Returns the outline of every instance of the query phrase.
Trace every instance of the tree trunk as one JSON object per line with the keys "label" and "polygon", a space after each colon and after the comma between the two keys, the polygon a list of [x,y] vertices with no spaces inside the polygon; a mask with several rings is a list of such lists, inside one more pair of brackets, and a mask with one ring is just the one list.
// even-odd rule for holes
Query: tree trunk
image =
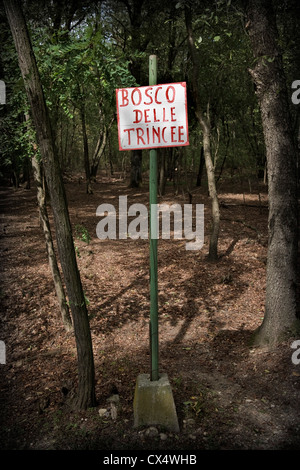
{"label": "tree trunk", "polygon": [[199,165],[197,177],[196,186],[199,187],[201,186],[202,182],[203,169],[205,161],[204,158],[203,146],[202,145],[201,149]]}
{"label": "tree trunk", "polygon": [[297,213],[297,184],[296,151],[292,134],[292,130],[282,58],[278,46],[278,35],[275,17],[271,0],[249,0],[247,7],[247,24],[255,60],[255,67],[250,72],[256,87],[256,92],[260,106],[267,159],[269,207],[268,228],[269,234],[267,268],[265,314],[263,322],[255,336],[255,342],[259,345],[267,344],[273,345],[282,340],[288,334],[295,334],[299,324],[296,314],[297,251],[298,220]]}
{"label": "tree trunk", "polygon": [[161,149],[160,154],[160,158],[159,177],[159,192],[160,196],[163,196],[165,193],[165,185],[166,181],[165,174],[165,157],[166,153],[165,149]]}
{"label": "tree trunk", "polygon": [[141,173],[142,165],[142,150],[133,150],[131,153],[131,167],[130,184],[130,188],[139,188],[142,180],[142,171]]}
{"label": "tree trunk", "polygon": [[199,121],[202,125],[203,138],[203,142],[204,156],[206,165],[208,184],[209,193],[211,200],[212,222],[211,232],[210,236],[209,253],[209,259],[213,261],[218,260],[218,244],[220,221],[220,214],[218,196],[216,187],[215,174],[215,168],[212,161],[211,153],[210,130],[210,122],[199,115],[201,114],[197,112],[198,117]]}
{"label": "tree trunk", "polygon": [[[138,58],[136,52],[144,52],[146,47],[147,42],[142,46],[141,41],[142,37],[141,32],[141,28],[143,21],[142,9],[145,2],[145,0],[134,0],[131,2],[124,2],[127,9],[130,22],[131,46],[133,57],[130,63],[130,72],[135,78],[137,84],[141,85],[141,68],[142,62],[141,58]],[[130,181],[129,188],[136,188],[140,187],[142,180],[142,150],[133,150],[131,153],[131,166]]]}
{"label": "tree trunk", "polygon": [[211,128],[209,110],[209,104],[207,107],[207,112],[205,117],[202,111],[200,99],[199,97],[198,82],[197,78],[198,74],[198,63],[197,52],[195,47],[193,35],[191,11],[188,5],[185,8],[185,18],[188,37],[188,46],[190,51],[192,62],[193,71],[192,72],[192,89],[196,108],[195,112],[203,134],[203,149],[208,181],[209,195],[211,199],[212,209],[212,224],[209,248],[209,259],[213,261],[218,260],[218,244],[220,221],[220,214],[218,197],[215,178],[215,168],[212,160],[211,151]]}
{"label": "tree trunk", "polygon": [[90,329],[86,304],[78,269],[71,227],[65,193],[57,156],[55,149],[51,126],[37,67],[25,20],[18,0],[5,0],[4,5],[18,54],[19,64],[28,98],[36,131],[37,139],[42,157],[47,184],[49,190],[55,225],[58,249],[72,314],[78,357],[78,391],[76,403],[78,408],[83,409],[96,405],[95,392],[94,364]]}
{"label": "tree trunk", "polygon": [[82,131],[83,139],[84,161],[85,172],[86,178],[86,190],[87,194],[91,194],[93,193],[91,183],[91,177],[89,159],[89,154],[88,141],[86,129],[85,114],[85,108],[83,103],[80,107],[80,112]]}
{"label": "tree trunk", "polygon": [[73,331],[73,327],[68,306],[67,303],[61,277],[58,266],[51,233],[49,220],[45,200],[46,197],[43,182],[41,167],[41,165],[35,155],[32,159],[32,164],[34,172],[34,177],[37,187],[37,199],[41,223],[45,238],[48,257],[50,267],[61,314],[63,325],[67,332]]}
{"label": "tree trunk", "polygon": [[[55,252],[53,242],[50,226],[46,203],[46,194],[42,169],[41,164],[36,155],[36,144],[32,142],[34,153],[32,160],[32,166],[34,174],[34,178],[37,188],[37,199],[41,224],[45,238],[49,264],[51,271],[57,298],[64,327],[67,332],[73,331],[73,327],[68,306],[67,303],[64,290]],[[28,123],[30,115],[26,114],[25,117],[26,122]]]}
{"label": "tree trunk", "polygon": [[96,179],[96,177],[100,160],[104,152],[106,146],[107,140],[108,131],[109,131],[113,123],[115,118],[113,117],[107,127],[104,123],[104,127],[103,132],[100,133],[96,146],[93,156],[92,161],[90,173],[90,175],[92,179]]}

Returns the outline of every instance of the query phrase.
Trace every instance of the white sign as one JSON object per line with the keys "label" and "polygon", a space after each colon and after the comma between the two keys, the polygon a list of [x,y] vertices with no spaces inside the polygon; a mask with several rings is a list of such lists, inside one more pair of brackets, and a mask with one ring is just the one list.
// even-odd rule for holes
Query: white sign
{"label": "white sign", "polygon": [[188,136],[187,102],[186,98],[186,82],[131,88],[116,89],[116,95],[118,122],[119,150],[147,149],[162,147],[172,147],[189,145]]}

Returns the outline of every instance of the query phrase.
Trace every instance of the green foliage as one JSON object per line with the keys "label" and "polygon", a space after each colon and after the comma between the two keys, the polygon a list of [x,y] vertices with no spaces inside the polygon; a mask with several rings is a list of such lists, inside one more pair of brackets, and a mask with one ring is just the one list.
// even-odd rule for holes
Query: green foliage
{"label": "green foliage", "polygon": [[12,42],[7,40],[8,34],[8,26],[6,22],[1,22],[1,14],[0,17],[0,39],[1,43],[0,60],[0,78],[5,80],[6,88],[6,105],[0,105],[0,123],[1,127],[0,138],[0,177],[13,177],[16,185],[21,174],[24,164],[32,155],[33,150],[30,139],[34,138],[32,131],[25,121],[25,116],[28,112],[28,107],[26,97],[14,47]]}
{"label": "green foliage", "polygon": [[77,224],[75,227],[75,232],[77,239],[81,240],[86,243],[89,244],[91,239],[90,235],[86,227],[80,224]]}
{"label": "green foliage", "polygon": [[[199,92],[204,113],[209,109],[212,126],[212,151],[215,158],[216,172],[236,169],[240,172],[255,173],[264,167],[265,159],[264,142],[258,106],[248,69],[254,64],[249,39],[243,26],[243,11],[229,0],[194,2],[188,0],[168,1],[162,4],[157,0],[143,3],[139,17],[138,10],[130,16],[125,2],[109,2],[105,0],[101,5],[90,5],[85,9],[79,5],[72,22],[67,23],[65,15],[69,10],[63,2],[61,22],[55,30],[56,15],[46,4],[41,7],[45,18],[39,20],[32,7],[28,6],[27,15],[32,40],[62,166],[83,170],[82,157],[82,132],[80,124],[80,111],[84,106],[90,158],[105,126],[108,126],[116,112],[115,93],[116,88],[148,84],[148,56],[154,53],[158,56],[158,83],[187,81],[190,136],[190,146],[185,148],[182,153],[174,149],[172,158],[184,161],[187,170],[197,170],[202,142],[202,136],[195,116],[193,98],[191,94],[191,62],[188,52],[184,8],[190,5],[193,15],[193,28],[199,64],[198,77]],[[7,33],[7,25],[1,24],[1,60],[7,91],[8,105],[0,108],[1,129],[0,140],[0,172],[15,171],[19,174],[25,161],[32,156],[34,135],[25,121],[24,117],[28,109],[13,44]],[[278,7],[281,14],[279,23],[285,63],[289,76],[296,80],[299,76],[292,76],[298,52],[294,35],[287,33],[289,27],[296,35],[298,30],[292,13]],[[124,160],[130,161],[130,156],[118,151],[117,128],[115,122],[110,129],[105,159],[121,168]],[[132,72],[137,63],[140,68],[140,83],[136,82]],[[294,108],[295,126],[299,119],[299,112]],[[139,28],[132,28],[132,21],[139,20]],[[273,57],[263,57],[265,63],[272,61]],[[148,162],[145,158],[143,170],[147,170]]]}
{"label": "green foliage", "polygon": [[72,120],[74,106],[78,108],[82,102],[88,102],[92,99],[96,103],[112,106],[115,88],[134,84],[133,78],[128,70],[128,62],[115,55],[112,47],[107,43],[99,30],[94,30],[94,26],[91,21],[86,27],[68,35],[61,33],[57,35],[57,43],[41,42],[36,41],[35,52],[45,88],[50,109],[60,104],[66,115]]}
{"label": "green foliage", "polygon": [[204,403],[202,395],[198,395],[200,396],[194,396],[190,397],[190,400],[185,401],[183,404],[192,410],[196,415],[197,416],[202,412],[204,405]]}
{"label": "green foliage", "polygon": [[[75,235],[77,239],[84,242],[84,243],[89,244],[91,240],[91,238],[87,228],[83,225],[79,224],[76,224],[75,229]],[[74,243],[75,252],[79,259],[80,258],[81,258],[79,247]]]}
{"label": "green foliage", "polygon": [[10,113],[5,110],[2,110],[3,116],[1,120],[0,147],[1,151],[0,156],[0,169],[2,176],[6,175],[9,176],[14,174],[14,177],[18,179],[22,172],[27,160],[33,156],[34,152],[32,142],[35,142],[35,134],[29,122],[24,118],[29,112],[24,91],[22,90],[17,90],[9,96],[7,104],[4,106],[9,106]]}

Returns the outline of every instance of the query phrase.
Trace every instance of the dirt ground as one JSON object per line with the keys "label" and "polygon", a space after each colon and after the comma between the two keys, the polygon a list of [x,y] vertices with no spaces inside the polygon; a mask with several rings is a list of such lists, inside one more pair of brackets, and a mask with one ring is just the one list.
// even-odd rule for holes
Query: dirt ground
{"label": "dirt ground", "polygon": [[[162,429],[134,429],[133,424],[133,399],[137,375],[150,372],[149,343],[149,240],[99,240],[96,235],[98,205],[106,201],[118,207],[118,195],[128,195],[128,205],[136,202],[148,204],[148,184],[140,190],[129,189],[123,180],[100,178],[94,186],[94,195],[86,195],[84,184],[78,184],[77,178],[68,177],[65,182],[80,272],[88,304],[95,362],[97,407],[83,412],[74,411],[71,405],[76,389],[77,367],[74,334],[65,332],[59,313],[39,219],[34,184],[30,190],[0,187],[1,310],[0,339],[6,343],[6,364],[0,364],[1,413],[0,443],[4,450],[196,450],[300,450],[300,366],[292,363],[292,338],[270,351],[251,346],[252,334],[262,321],[264,310],[267,241],[267,195],[263,190],[244,193],[222,189],[220,193],[221,209],[220,260],[211,264],[207,259],[210,218],[210,203],[204,188],[193,192],[193,203],[205,203],[205,245],[200,251],[186,251],[185,240],[158,240],[159,352],[160,371],[167,373],[172,387],[180,429],[179,434]],[[181,193],[175,197],[171,183],[160,202],[189,203],[187,197]],[[80,236],[79,228],[84,228],[90,236],[89,243]],[[117,401],[114,407],[108,399],[114,395]]]}

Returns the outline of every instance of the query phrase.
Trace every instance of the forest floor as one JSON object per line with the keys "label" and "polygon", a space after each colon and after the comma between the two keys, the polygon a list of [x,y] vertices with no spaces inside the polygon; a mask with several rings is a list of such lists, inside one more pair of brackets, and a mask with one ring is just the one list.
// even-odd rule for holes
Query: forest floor
{"label": "forest floor", "polygon": [[[118,195],[128,195],[128,206],[136,202],[148,205],[149,194],[147,184],[140,190],[129,189],[123,180],[100,178],[94,186],[94,195],[86,195],[84,184],[78,184],[77,178],[68,177],[65,183],[80,272],[88,306],[95,361],[97,407],[80,413],[72,408],[72,398],[76,392],[77,365],[74,335],[64,330],[58,309],[36,203],[36,189],[0,187],[1,310],[0,339],[6,343],[6,364],[0,364],[1,412],[0,447],[5,450],[188,450],[300,450],[300,366],[292,362],[292,338],[271,350],[256,348],[251,345],[252,334],[262,321],[264,312],[267,244],[267,195],[265,191],[248,193],[220,188],[221,214],[221,228],[219,245],[220,259],[213,263],[207,260],[210,214],[210,202],[205,191],[201,188],[193,193],[193,204],[203,203],[205,208],[205,243],[201,251],[186,250],[186,240],[158,240],[159,349],[160,372],[167,373],[171,384],[180,428],[178,433],[159,428],[136,429],[133,425],[133,400],[137,375],[150,372],[149,340],[149,240],[99,240],[96,235],[97,218],[96,209],[103,202],[118,206]],[[166,194],[158,202],[189,203],[182,193],[175,197],[172,185],[168,185]],[[79,236],[79,227],[87,229],[91,239],[88,243]],[[113,408],[109,399],[113,394],[118,401]]]}

